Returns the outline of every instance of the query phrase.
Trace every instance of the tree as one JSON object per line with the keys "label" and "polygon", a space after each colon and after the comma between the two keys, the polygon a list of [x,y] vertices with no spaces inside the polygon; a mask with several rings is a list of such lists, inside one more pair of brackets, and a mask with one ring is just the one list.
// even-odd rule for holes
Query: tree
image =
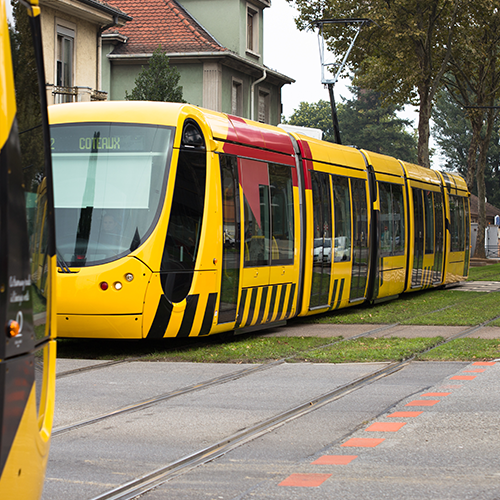
{"label": "tree", "polygon": [[335,142],[334,137],[333,125],[331,115],[331,110],[330,103],[324,100],[320,100],[316,103],[301,102],[298,109],[295,110],[288,121],[286,119],[282,119],[283,123],[297,126],[301,126],[321,129],[323,132],[323,140],[331,142]]}
{"label": "tree", "polygon": [[345,101],[339,107],[338,115],[341,126],[341,132],[344,143],[375,152],[392,156],[414,163],[417,161],[417,142],[415,136],[405,130],[410,125],[410,121],[398,117],[396,113],[403,108],[392,104],[381,105],[380,93],[369,90],[363,90],[356,87],[350,87],[355,99]]}
{"label": "tree", "polygon": [[[363,90],[352,86],[351,90],[354,94],[354,98],[350,100],[343,99],[343,103],[338,105],[338,114],[343,142],[347,144],[372,151],[397,157],[412,162],[416,162],[416,138],[404,129],[409,125],[408,121],[397,117],[396,112],[400,109],[394,105],[381,107],[379,97],[376,92]],[[288,124],[293,125],[320,128],[324,134],[324,140],[335,142],[331,117],[330,103],[321,99],[319,102],[310,104],[302,102],[289,119]]]}
{"label": "tree", "polygon": [[468,153],[467,184],[470,190],[477,181],[479,217],[478,238],[476,248],[476,256],[485,257],[484,240],[484,230],[486,226],[485,211],[485,199],[486,193],[485,174],[488,151],[492,136],[495,122],[500,113],[499,105],[500,93],[500,13],[497,0],[476,0],[465,5],[463,15],[467,22],[460,23],[457,30],[462,43],[455,45],[452,50],[449,71],[445,77],[444,82],[451,96],[466,112],[471,125],[472,134]]}
{"label": "tree", "polygon": [[[472,136],[472,128],[464,109],[458,106],[447,90],[443,88],[438,98],[432,114],[434,124],[432,133],[444,156],[444,168],[451,171],[458,171],[465,179],[468,171],[468,152]],[[485,185],[487,201],[496,206],[500,206],[500,120],[496,120],[495,125],[488,149],[485,173]],[[477,183],[473,182],[470,191],[477,196]]]}
{"label": "tree", "polygon": [[[441,79],[448,67],[456,20],[461,0],[367,0],[363,2],[354,2],[346,0],[287,0],[298,8],[299,16],[296,21],[299,29],[309,29],[315,19],[327,19],[368,18],[375,22],[370,25],[363,27],[348,60],[348,65],[355,73],[354,83],[362,88],[369,88],[381,92],[386,101],[401,105],[410,102],[419,106],[418,139],[418,163],[430,167],[429,149],[430,119],[432,104],[441,85]],[[354,33],[355,27],[340,25],[325,25],[324,34],[329,50],[340,59],[345,54]]]}
{"label": "tree", "polygon": [[143,68],[135,81],[135,86],[131,93],[125,92],[125,100],[131,100],[165,101],[174,102],[185,102],[183,99],[183,91],[182,87],[178,85],[180,78],[180,74],[177,68],[169,66],[169,59],[159,46],[153,53],[149,61],[149,68]]}

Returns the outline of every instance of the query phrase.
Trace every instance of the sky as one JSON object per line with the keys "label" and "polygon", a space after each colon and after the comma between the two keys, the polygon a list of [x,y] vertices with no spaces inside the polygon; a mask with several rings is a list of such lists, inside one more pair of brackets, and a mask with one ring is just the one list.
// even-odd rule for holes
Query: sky
{"label": "sky", "polygon": [[[301,102],[315,103],[321,99],[329,101],[328,89],[321,84],[321,64],[317,31],[299,31],[296,27],[294,18],[298,16],[298,11],[284,0],[271,0],[271,7],[264,10],[264,65],[294,79],[296,83],[282,86],[283,115],[288,119]],[[334,88],[334,96],[337,104],[342,102],[341,98],[351,98],[352,96],[348,88],[351,80],[346,79],[338,81]],[[408,106],[400,116],[413,122],[413,127],[417,127],[417,114],[414,108]],[[340,62],[331,56],[326,55],[327,62]]]}
{"label": "sky", "polygon": [[[321,83],[321,66],[317,31],[299,31],[296,27],[294,18],[298,16],[298,11],[284,0],[271,0],[271,7],[264,10],[264,50],[263,59],[266,66],[296,80],[293,84],[282,86],[283,113],[288,119],[301,102],[315,103],[321,99],[329,101],[328,89]],[[336,103],[341,102],[340,96],[348,99],[351,95],[347,87],[350,82],[340,81],[334,86],[335,99]]]}

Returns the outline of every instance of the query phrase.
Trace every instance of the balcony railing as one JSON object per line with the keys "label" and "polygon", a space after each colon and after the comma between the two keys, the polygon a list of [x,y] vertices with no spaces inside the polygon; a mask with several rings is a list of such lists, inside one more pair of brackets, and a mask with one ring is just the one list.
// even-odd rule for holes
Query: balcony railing
{"label": "balcony railing", "polygon": [[79,87],[47,86],[53,97],[53,104],[76,102],[104,101],[107,100],[108,93],[103,91],[96,90],[89,87]]}

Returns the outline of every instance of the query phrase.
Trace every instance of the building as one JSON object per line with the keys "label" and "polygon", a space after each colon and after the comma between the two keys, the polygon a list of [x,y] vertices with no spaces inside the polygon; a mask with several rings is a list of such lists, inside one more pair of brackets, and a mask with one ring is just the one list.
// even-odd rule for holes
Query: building
{"label": "building", "polygon": [[[495,216],[500,216],[500,209],[487,202],[485,204],[485,212],[486,224],[496,224]],[[470,201],[471,223],[479,223],[479,213],[478,196],[471,194]]]}
{"label": "building", "polygon": [[263,66],[263,11],[270,6],[270,0],[108,0],[108,4],[130,15],[133,19],[125,24],[108,29],[102,36],[102,85],[111,100],[124,99],[126,91],[130,92],[135,87],[135,81],[143,66],[147,65],[154,50],[160,45],[181,74],[180,84],[183,88],[183,98],[188,102],[210,109],[257,120],[265,123],[278,124],[281,120],[281,87],[295,80]]}
{"label": "building", "polygon": [[40,0],[43,45],[48,104],[81,101],[106,100],[108,96],[102,89],[101,82],[101,33],[111,27],[121,27],[132,18],[119,9],[99,0]]}

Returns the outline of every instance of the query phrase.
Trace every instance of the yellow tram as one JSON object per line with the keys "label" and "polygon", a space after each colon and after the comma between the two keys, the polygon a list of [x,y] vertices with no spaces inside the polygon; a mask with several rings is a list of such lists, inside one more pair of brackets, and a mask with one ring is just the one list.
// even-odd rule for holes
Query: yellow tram
{"label": "yellow tram", "polygon": [[[23,85],[31,91],[29,117],[38,120],[31,130],[20,129],[20,115],[16,103],[16,94],[22,90],[20,84],[15,86],[5,0],[0,0],[0,254],[0,323],[2,327],[0,348],[0,498],[29,500],[41,497],[49,449],[54,408],[56,347],[55,342],[55,310],[51,301],[54,288],[56,270],[52,186],[50,164],[49,134],[45,93],[38,0],[25,1],[34,42],[28,41],[38,72],[38,81],[23,81]],[[33,146],[30,153],[25,155],[24,145]],[[41,102],[33,98],[38,92]]]}
{"label": "yellow tram", "polygon": [[464,180],[458,175],[441,173],[367,151],[328,143],[277,128],[185,104],[140,102],[105,102],[58,105],[50,108],[58,256],[58,335],[64,337],[151,339],[210,335],[228,331],[248,331],[279,324],[294,316],[304,316],[362,303],[394,298],[403,293],[457,282],[467,277],[469,262],[469,194]]}

